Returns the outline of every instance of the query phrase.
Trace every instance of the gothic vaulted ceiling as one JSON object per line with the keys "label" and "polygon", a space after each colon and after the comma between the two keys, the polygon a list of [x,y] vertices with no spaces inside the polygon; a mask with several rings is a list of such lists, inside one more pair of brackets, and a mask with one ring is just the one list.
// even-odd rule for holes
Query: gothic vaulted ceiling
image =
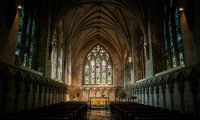
{"label": "gothic vaulted ceiling", "polygon": [[[104,43],[101,41],[106,41],[113,46],[113,47],[117,52],[120,58],[124,58],[124,55],[128,53],[127,51],[131,52],[131,47],[134,43],[134,34],[136,34],[136,31],[140,30],[145,34],[145,28],[148,10],[144,10],[149,7],[147,6],[149,1],[143,0],[86,0],[59,0],[55,1],[51,1],[49,4],[51,9],[52,15],[51,14],[52,24],[51,24],[54,28],[58,24],[60,20],[64,21],[64,25],[65,41],[66,45],[72,42],[75,49],[73,54],[76,55],[83,46],[89,41],[95,41],[98,43]],[[144,4],[143,2],[147,2]]]}

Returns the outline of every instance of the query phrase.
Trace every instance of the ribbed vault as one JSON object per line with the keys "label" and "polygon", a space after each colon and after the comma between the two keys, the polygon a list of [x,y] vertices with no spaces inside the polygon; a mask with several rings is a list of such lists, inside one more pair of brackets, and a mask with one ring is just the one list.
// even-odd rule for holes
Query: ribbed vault
{"label": "ribbed vault", "polygon": [[101,43],[101,40],[106,40],[110,44],[111,44],[121,59],[122,60],[134,49],[130,48],[134,45],[134,37],[135,31],[139,30],[145,33],[145,27],[146,23],[143,21],[146,19],[144,14],[145,10],[142,8],[145,8],[141,0],[66,0],[68,1],[62,0],[57,1],[53,1],[49,4],[57,7],[52,7],[52,19],[55,20],[51,25],[53,28],[61,19],[64,23],[65,43],[66,47],[69,47],[66,45],[73,45],[74,50],[72,52],[75,58],[80,49],[89,41],[91,40],[97,41]]}

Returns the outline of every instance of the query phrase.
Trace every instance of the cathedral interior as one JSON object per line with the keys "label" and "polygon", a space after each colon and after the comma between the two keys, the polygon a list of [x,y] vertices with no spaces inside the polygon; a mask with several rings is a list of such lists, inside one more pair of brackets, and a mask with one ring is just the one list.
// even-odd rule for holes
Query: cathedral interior
{"label": "cathedral interior", "polygon": [[[126,102],[130,104],[134,103],[176,111],[180,113],[190,113],[195,117],[200,117],[200,21],[200,4],[199,0],[0,0],[0,102],[0,116],[5,116],[10,113],[39,108],[65,102],[70,105],[76,104],[72,102],[88,103],[86,105],[97,107],[103,107],[115,102],[110,106],[117,106],[117,102]],[[114,113],[114,119],[119,120]]]}

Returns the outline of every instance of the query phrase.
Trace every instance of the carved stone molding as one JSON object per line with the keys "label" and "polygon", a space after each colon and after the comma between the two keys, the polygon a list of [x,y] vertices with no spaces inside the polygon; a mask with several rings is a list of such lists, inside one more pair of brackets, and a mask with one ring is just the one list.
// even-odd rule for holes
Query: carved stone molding
{"label": "carved stone molding", "polygon": [[170,75],[167,82],[169,87],[169,92],[172,94],[174,91],[174,87],[175,79],[176,79],[174,75]]}

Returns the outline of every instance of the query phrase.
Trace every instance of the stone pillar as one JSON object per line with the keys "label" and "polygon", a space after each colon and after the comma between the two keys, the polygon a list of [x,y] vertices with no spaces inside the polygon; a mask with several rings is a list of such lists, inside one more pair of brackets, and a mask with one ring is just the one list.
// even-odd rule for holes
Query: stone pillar
{"label": "stone pillar", "polygon": [[140,98],[139,93],[139,88],[136,89],[137,97],[137,101],[138,103]]}
{"label": "stone pillar", "polygon": [[150,104],[149,99],[149,87],[146,88],[147,100],[147,105],[149,105]]}
{"label": "stone pillar", "polygon": [[159,107],[159,103],[160,105],[159,100],[159,85],[156,85],[156,90],[155,88],[156,96],[156,103],[157,107]]}
{"label": "stone pillar", "polygon": [[154,86],[152,85],[150,89],[151,95],[152,99],[151,97],[152,101],[151,105],[154,106]]}
{"label": "stone pillar", "polygon": [[43,85],[41,84],[39,84],[39,107],[40,107],[44,106],[42,105],[42,101],[43,89]]}
{"label": "stone pillar", "polygon": [[55,86],[53,86],[52,89],[52,98],[51,103],[54,104],[55,102]]}
{"label": "stone pillar", "polygon": [[49,87],[48,91],[49,89],[48,96],[48,105],[52,104],[51,103],[51,97],[52,99],[51,95],[52,93],[52,89],[49,84],[48,89]]}
{"label": "stone pillar", "polygon": [[37,83],[34,83],[33,81],[33,87],[32,85],[33,89],[32,87],[33,91],[33,95],[32,108],[35,108],[36,106],[36,101],[37,87],[38,87]]}
{"label": "stone pillar", "polygon": [[48,88],[46,84],[44,86],[44,103],[43,103],[45,107],[47,104],[47,98],[46,100],[47,97],[47,93],[48,95],[47,91],[47,87]]}
{"label": "stone pillar", "polygon": [[[30,79],[25,79],[25,97],[24,108],[27,109],[28,109],[28,101],[30,90],[30,84],[31,84],[29,80]],[[33,89],[33,88],[32,87],[32,89]],[[33,101],[34,101],[34,100],[33,99]]]}
{"label": "stone pillar", "polygon": [[145,94],[146,96],[145,91],[145,87],[142,88],[143,92],[142,90],[143,96],[143,104],[145,104],[145,98],[146,100]]}
{"label": "stone pillar", "polygon": [[145,59],[146,57],[146,62],[145,66],[146,70],[145,75],[146,73],[145,77],[148,78],[153,77],[153,62],[152,47],[152,42],[151,37],[152,39],[151,32],[151,17],[149,16],[151,16],[149,13],[148,18],[148,24],[146,34],[147,32],[146,41],[146,46],[145,44],[146,51],[146,55]]}
{"label": "stone pillar", "polygon": [[22,79],[21,75],[18,79],[15,79],[15,110],[13,111],[18,112],[19,112],[20,108],[19,110],[19,103],[20,91],[21,87],[20,89],[21,86],[21,83],[20,83]]}
{"label": "stone pillar", "polygon": [[163,107],[166,108],[166,84],[162,84],[161,88],[162,87],[163,100]]}
{"label": "stone pillar", "polygon": [[55,90],[55,103],[58,103],[58,89],[56,85]]}
{"label": "stone pillar", "polygon": [[171,110],[174,110],[174,83],[173,82],[168,84],[169,86],[170,97],[171,105]]}

